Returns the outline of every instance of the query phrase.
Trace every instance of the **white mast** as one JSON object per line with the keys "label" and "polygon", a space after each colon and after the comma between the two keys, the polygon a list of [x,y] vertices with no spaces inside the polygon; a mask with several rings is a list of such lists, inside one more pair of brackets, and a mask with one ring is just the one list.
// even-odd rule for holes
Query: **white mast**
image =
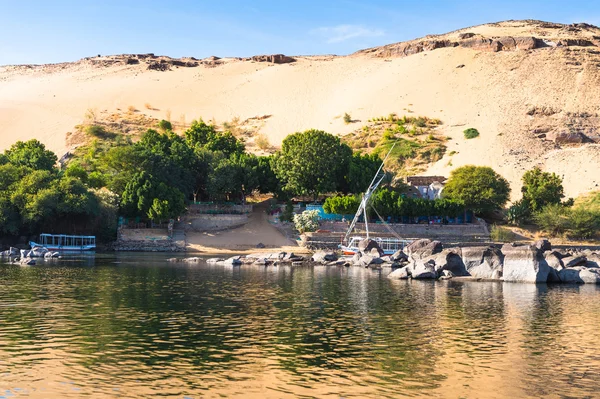
{"label": "white mast", "polygon": [[348,241],[349,236],[353,230],[362,212],[364,217],[366,233],[366,238],[369,238],[369,234],[367,214],[366,210],[369,199],[385,177],[385,172],[381,172],[385,163],[391,152],[396,144],[395,141],[387,154],[377,172],[370,185],[366,191],[363,195],[361,202],[357,211],[351,223],[344,239],[344,241]]}

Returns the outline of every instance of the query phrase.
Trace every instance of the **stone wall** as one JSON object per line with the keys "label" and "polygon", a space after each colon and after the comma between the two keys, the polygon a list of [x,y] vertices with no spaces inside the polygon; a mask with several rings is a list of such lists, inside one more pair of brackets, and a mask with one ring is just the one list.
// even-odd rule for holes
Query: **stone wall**
{"label": "stone wall", "polygon": [[[488,229],[483,221],[478,223],[449,225],[433,224],[387,224],[387,226],[383,224],[369,223],[369,229],[371,233],[390,233],[388,226],[397,234],[403,238],[410,239],[426,238],[435,239],[448,239],[460,238],[465,241],[486,241],[490,238]],[[322,222],[319,229],[337,233],[345,233],[348,227],[348,223],[340,222]],[[365,231],[364,223],[357,223],[356,230],[359,232],[355,235],[361,235],[360,231]]]}

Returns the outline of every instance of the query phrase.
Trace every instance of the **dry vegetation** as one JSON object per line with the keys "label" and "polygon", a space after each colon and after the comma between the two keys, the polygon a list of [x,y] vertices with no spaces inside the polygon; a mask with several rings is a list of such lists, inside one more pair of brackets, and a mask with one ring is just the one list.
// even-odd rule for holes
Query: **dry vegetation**
{"label": "dry vegetation", "polygon": [[446,151],[446,142],[448,138],[440,134],[438,127],[442,124],[441,120],[421,116],[417,117],[407,116],[399,117],[395,114],[391,114],[385,117],[370,118],[367,125],[343,137],[343,140],[355,150],[365,153],[376,153],[383,157],[394,145],[388,166],[390,170],[401,176],[412,175],[426,170],[427,166],[441,159]]}

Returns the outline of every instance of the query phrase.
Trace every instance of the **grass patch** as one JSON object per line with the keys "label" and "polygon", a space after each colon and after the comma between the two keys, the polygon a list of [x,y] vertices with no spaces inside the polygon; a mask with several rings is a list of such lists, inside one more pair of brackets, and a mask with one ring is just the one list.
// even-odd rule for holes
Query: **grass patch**
{"label": "grass patch", "polygon": [[469,128],[463,131],[463,132],[465,139],[472,139],[478,137],[480,134],[477,129],[473,128]]}
{"label": "grass patch", "polygon": [[345,124],[349,124],[352,123],[352,118],[350,114],[346,113],[344,113],[343,120]]}
{"label": "grass patch", "polygon": [[513,232],[506,228],[495,225],[491,226],[490,234],[492,241],[497,242],[507,242],[514,241],[515,236]]}

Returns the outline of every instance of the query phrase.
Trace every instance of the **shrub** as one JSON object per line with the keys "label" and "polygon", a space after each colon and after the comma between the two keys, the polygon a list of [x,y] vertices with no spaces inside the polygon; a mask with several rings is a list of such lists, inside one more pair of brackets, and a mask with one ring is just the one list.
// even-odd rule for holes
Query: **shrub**
{"label": "shrub", "polygon": [[158,126],[159,129],[164,132],[168,131],[172,131],[172,126],[171,122],[168,121],[163,119],[164,120],[159,121]]}
{"label": "shrub", "polygon": [[128,107],[128,111],[131,112],[136,112],[138,111],[135,106],[131,105],[129,106]]}
{"label": "shrub", "polygon": [[309,211],[304,211],[303,213],[294,215],[293,219],[295,227],[301,234],[305,232],[313,232],[317,230],[319,226],[319,216],[318,211],[314,210]]}
{"label": "shrub", "polygon": [[514,233],[508,229],[506,228],[495,225],[492,225],[490,232],[490,234],[492,241],[497,242],[509,242],[514,240]]}
{"label": "shrub", "polygon": [[85,132],[89,135],[97,138],[106,139],[110,139],[115,137],[116,136],[113,132],[108,132],[103,126],[95,125],[90,125],[85,128]]}
{"label": "shrub", "polygon": [[352,120],[351,116],[347,113],[345,113],[343,117],[343,121],[347,124],[351,123],[352,121]]}
{"label": "shrub", "polygon": [[471,139],[475,138],[479,136],[479,133],[477,129],[473,128],[469,128],[463,131],[463,133],[465,138],[467,139]]}
{"label": "shrub", "polygon": [[259,134],[255,139],[255,143],[258,148],[262,150],[266,150],[271,148],[271,146],[267,137],[263,134]]}
{"label": "shrub", "polygon": [[149,103],[145,103],[144,105],[146,109],[151,110],[153,110],[153,108],[151,104]]}
{"label": "shrub", "polygon": [[568,220],[568,236],[578,239],[589,239],[594,237],[600,230],[600,214],[581,207],[577,207],[570,210]]}
{"label": "shrub", "polygon": [[565,233],[569,225],[568,214],[568,209],[560,204],[551,204],[546,206],[539,211],[535,213],[533,218],[536,224],[543,230],[553,236],[561,235]]}

